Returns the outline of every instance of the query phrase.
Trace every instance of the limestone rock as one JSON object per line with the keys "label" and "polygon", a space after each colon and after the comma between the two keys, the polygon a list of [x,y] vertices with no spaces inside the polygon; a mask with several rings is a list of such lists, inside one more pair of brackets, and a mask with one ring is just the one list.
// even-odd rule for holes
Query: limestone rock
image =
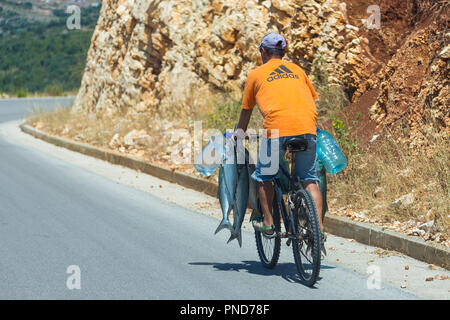
{"label": "limestone rock", "polygon": [[152,139],[150,135],[146,134],[136,137],[134,141],[136,146],[139,147],[147,147],[151,146],[152,142]]}
{"label": "limestone rock", "polygon": [[74,138],[75,141],[83,141],[85,140],[85,136],[84,135],[80,133],[81,134],[77,134]]}
{"label": "limestone rock", "polygon": [[414,204],[415,198],[414,199],[414,194],[410,193],[405,195],[404,195],[395,200],[390,206],[391,209],[400,208],[405,209],[410,207]]}
{"label": "limestone rock", "polygon": [[124,136],[123,141],[124,145],[129,149],[138,149],[147,147],[151,145],[152,141],[151,135],[150,137],[145,130],[138,130],[140,131],[133,129],[135,130],[132,130]]}
{"label": "limestone rock", "polygon": [[131,131],[125,135],[123,141],[125,146],[130,147],[134,145],[134,140],[138,133],[138,131],[137,130],[133,130]]}
{"label": "limestone rock", "polygon": [[444,59],[449,59],[450,57],[450,45],[447,45],[440,53],[439,55]]}
{"label": "limestone rock", "polygon": [[[449,134],[450,126],[448,107],[450,103],[450,90],[448,74],[449,45],[450,33],[446,31],[448,7],[432,0],[416,1],[409,7],[404,0],[392,0],[381,4],[382,28],[368,30],[364,21],[368,19],[363,3],[356,6],[353,0],[200,0],[196,1],[178,0],[103,0],[99,20],[93,35],[80,88],[73,107],[74,111],[111,114],[116,112],[145,113],[163,112],[179,108],[188,108],[206,93],[231,91],[238,97],[242,93],[248,73],[261,63],[257,47],[262,37],[269,32],[278,32],[284,35],[288,44],[286,59],[303,66],[308,74],[317,71],[318,62],[326,61],[325,69],[331,84],[342,85],[354,103],[367,90],[375,88],[380,91],[376,102],[370,109],[371,119],[379,124],[404,126],[413,148],[427,142],[420,132],[430,130],[420,125],[421,118],[432,119],[444,137]],[[363,16],[354,16],[355,7],[363,8]]]}
{"label": "limestone rock", "polygon": [[422,230],[425,230],[427,232],[432,232],[434,229],[434,220],[430,220],[432,221],[429,221],[420,225],[418,228]]}
{"label": "limestone rock", "polygon": [[117,149],[121,146],[121,142],[120,137],[118,133],[116,133],[112,138],[110,142],[109,143],[109,147],[113,149]]}
{"label": "limestone rock", "polygon": [[93,36],[80,89],[74,104],[74,110],[111,114],[119,111],[138,112],[155,112],[185,105],[187,101],[195,100],[201,92],[214,91],[229,91],[242,92],[248,72],[260,63],[257,47],[263,35],[272,31],[283,33],[288,43],[287,59],[303,65],[307,72],[319,56],[329,63],[330,80],[354,91],[364,76],[365,64],[357,27],[350,25],[346,17],[346,5],[340,0],[323,0],[274,0],[270,1],[242,0],[183,1],[173,0],[112,0],[103,2],[99,20]]}

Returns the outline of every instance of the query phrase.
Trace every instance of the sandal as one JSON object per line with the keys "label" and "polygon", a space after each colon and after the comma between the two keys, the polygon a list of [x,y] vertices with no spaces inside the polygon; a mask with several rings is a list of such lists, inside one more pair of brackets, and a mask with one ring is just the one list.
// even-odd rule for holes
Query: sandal
{"label": "sandal", "polygon": [[[255,231],[258,231],[262,233],[265,238],[271,239],[276,237],[275,227],[274,225],[268,226],[264,225],[263,221],[261,220],[253,220],[252,222],[253,228],[254,226]],[[273,231],[273,233],[266,233],[269,231]],[[257,225],[257,223],[260,223],[260,226]]]}

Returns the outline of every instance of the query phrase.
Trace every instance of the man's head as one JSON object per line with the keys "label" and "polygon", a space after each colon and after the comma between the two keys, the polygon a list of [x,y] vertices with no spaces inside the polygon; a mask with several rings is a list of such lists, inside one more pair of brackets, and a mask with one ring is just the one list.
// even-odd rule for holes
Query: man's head
{"label": "man's head", "polygon": [[269,33],[263,37],[260,46],[258,47],[260,51],[263,62],[264,63],[273,58],[280,58],[280,59],[284,56],[286,47],[286,42],[285,38],[281,35],[277,33]]}

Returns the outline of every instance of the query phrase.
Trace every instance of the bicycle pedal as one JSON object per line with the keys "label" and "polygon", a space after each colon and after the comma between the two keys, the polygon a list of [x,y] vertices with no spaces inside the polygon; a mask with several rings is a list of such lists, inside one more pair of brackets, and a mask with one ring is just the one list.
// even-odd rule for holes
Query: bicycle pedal
{"label": "bicycle pedal", "polygon": [[292,241],[292,239],[288,239],[286,243],[287,246],[291,246],[290,245]]}
{"label": "bicycle pedal", "polygon": [[327,254],[327,252],[325,246],[324,247],[323,243],[321,247],[322,255],[326,256]]}
{"label": "bicycle pedal", "polygon": [[306,249],[306,253],[305,251],[306,255],[310,254],[308,253],[311,252],[312,246],[309,244],[308,244]]}

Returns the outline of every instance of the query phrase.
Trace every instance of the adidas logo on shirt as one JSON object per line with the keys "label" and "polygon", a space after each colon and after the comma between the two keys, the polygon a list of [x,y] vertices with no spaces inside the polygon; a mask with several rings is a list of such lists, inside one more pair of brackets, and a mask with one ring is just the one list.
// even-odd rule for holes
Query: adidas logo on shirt
{"label": "adidas logo on shirt", "polygon": [[268,82],[271,82],[275,80],[281,79],[285,79],[290,78],[299,79],[298,75],[295,74],[285,66],[284,65],[280,65],[279,67],[275,69],[275,71],[271,73],[269,77],[267,79]]}

